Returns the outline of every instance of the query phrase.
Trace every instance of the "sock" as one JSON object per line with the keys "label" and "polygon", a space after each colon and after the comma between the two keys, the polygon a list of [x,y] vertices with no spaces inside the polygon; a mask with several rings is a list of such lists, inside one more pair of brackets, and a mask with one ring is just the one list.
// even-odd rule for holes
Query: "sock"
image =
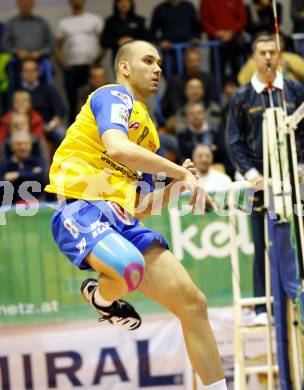
{"label": "sock", "polygon": [[97,287],[94,292],[93,295],[94,301],[98,306],[103,307],[108,307],[112,305],[113,301],[108,301],[103,298],[100,293],[98,287]]}
{"label": "sock", "polygon": [[203,388],[205,389],[203,390],[227,390],[226,380],[224,379],[222,380],[217,382],[209,385],[205,385]]}

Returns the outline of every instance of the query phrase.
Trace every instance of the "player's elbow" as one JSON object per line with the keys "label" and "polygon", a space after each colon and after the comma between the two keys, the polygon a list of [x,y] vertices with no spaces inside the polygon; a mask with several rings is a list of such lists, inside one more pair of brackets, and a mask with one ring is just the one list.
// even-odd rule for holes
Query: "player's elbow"
{"label": "player's elbow", "polygon": [[106,151],[107,155],[113,159],[114,160],[119,162],[124,159],[125,154],[123,149],[120,145],[116,144],[118,145],[112,145],[109,147],[107,147]]}

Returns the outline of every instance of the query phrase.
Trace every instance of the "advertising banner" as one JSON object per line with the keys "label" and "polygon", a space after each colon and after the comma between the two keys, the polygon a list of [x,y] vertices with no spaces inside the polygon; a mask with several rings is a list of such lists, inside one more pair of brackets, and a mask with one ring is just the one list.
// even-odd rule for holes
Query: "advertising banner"
{"label": "advertising banner", "polygon": [[105,323],[99,324],[95,321],[90,320],[54,325],[41,325],[34,327],[27,327],[21,332],[17,329],[4,331],[0,336],[1,351],[0,356],[0,390],[21,390],[28,389],[39,390],[54,389],[67,390],[72,389],[97,390],[122,390],[151,389],[164,390],[168,389],[177,390],[185,390],[185,379],[186,355],[179,323],[175,318],[164,313],[160,317],[148,315],[144,320],[144,324],[139,330],[132,332],[123,331]]}
{"label": "advertising banner", "polygon": [[[193,383],[193,373],[186,353],[180,325],[177,319],[168,313],[143,316],[143,326],[133,332],[126,332],[104,323],[100,324],[91,320],[69,322],[48,325],[26,326],[20,333],[20,327],[4,328],[0,336],[0,390],[47,390],[51,389],[64,390],[74,389],[95,390],[167,390],[203,390],[200,381],[196,378],[196,389]],[[234,361],[232,308],[213,308],[209,310],[209,317],[219,346],[229,390],[233,390],[233,369]],[[248,362],[255,365],[265,363],[265,333],[260,332],[247,336],[245,343],[245,349]],[[262,390],[267,377],[255,375],[248,377],[248,390]]]}

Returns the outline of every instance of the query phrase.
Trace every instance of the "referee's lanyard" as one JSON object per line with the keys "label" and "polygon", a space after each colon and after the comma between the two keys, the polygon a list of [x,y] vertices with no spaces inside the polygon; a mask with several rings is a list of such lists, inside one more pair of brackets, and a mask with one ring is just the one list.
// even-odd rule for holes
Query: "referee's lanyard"
{"label": "referee's lanyard", "polygon": [[280,107],[285,108],[284,105],[283,94],[284,92],[278,89],[275,89],[267,88],[268,95],[268,99],[266,99],[266,97],[264,93],[263,92],[260,94],[261,102],[264,111],[268,108]]}

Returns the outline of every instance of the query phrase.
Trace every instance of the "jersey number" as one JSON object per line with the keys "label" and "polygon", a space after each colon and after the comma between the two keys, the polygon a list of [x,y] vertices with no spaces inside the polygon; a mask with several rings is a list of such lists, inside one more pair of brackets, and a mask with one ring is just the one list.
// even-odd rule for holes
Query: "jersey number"
{"label": "jersey number", "polygon": [[75,223],[72,219],[68,218],[69,219],[65,219],[63,224],[65,228],[69,231],[74,238],[76,238],[78,237],[80,233],[78,229],[75,224]]}
{"label": "jersey number", "polygon": [[140,136],[137,141],[137,144],[140,145],[145,138],[146,138],[149,133],[149,129],[148,127],[144,127],[142,134]]}

